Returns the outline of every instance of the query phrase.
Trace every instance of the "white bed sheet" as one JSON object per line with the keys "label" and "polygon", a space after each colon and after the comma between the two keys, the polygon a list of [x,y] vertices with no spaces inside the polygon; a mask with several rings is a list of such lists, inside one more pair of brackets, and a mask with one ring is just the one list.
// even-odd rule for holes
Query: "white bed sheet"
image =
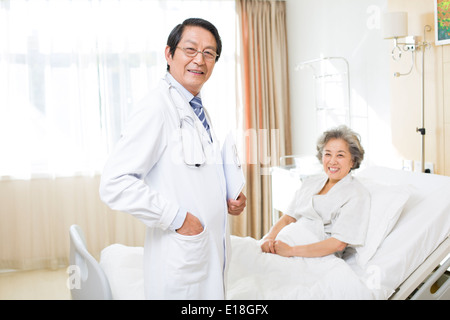
{"label": "white bed sheet", "polygon": [[[449,236],[450,230],[450,177],[428,174],[408,172],[381,167],[372,167],[362,171],[356,176],[367,178],[382,183],[394,185],[409,185],[412,192],[396,225],[392,231],[386,238],[378,249],[376,253],[368,263],[366,270],[362,270],[353,260],[347,261],[357,273],[364,277],[372,276],[379,271],[381,285],[393,291],[400,286],[405,279],[435,250],[437,246]],[[390,295],[382,298],[388,299]]]}
{"label": "white bed sheet", "polygon": [[[387,299],[404,280],[415,270],[450,233],[450,177],[407,172],[379,167],[372,167],[357,173],[359,177],[384,184],[399,185],[409,185],[412,192],[395,227],[382,243],[375,254],[363,268],[359,266],[355,256],[351,255],[344,260],[333,257],[306,259],[291,259],[286,263],[287,258],[271,255],[271,261],[264,266],[262,253],[258,253],[259,243],[255,239],[232,237],[232,258],[228,280],[228,298],[233,299]],[[119,245],[113,245],[104,249],[100,263],[110,281],[114,299],[143,299],[142,248],[132,248]],[[237,269],[233,259],[250,267],[245,270]]]}
{"label": "white bed sheet", "polygon": [[379,167],[370,167],[356,174],[362,183],[379,183],[385,185],[402,185],[408,188],[410,195],[396,224],[384,240],[372,258],[363,267],[357,263],[357,253],[346,255],[345,261],[332,257],[305,259],[273,257],[268,260],[267,254],[258,252],[257,243],[254,239],[233,238],[233,251],[229,279],[229,298],[234,299],[379,299],[388,299],[400,285],[434,250],[450,233],[450,177],[408,172]]}
{"label": "white bed sheet", "polygon": [[145,298],[144,287],[143,259],[144,249],[143,247],[131,247],[120,244],[112,244],[101,251],[100,265],[104,271],[108,279],[110,286],[113,300],[142,300]]}
{"label": "white bed sheet", "polygon": [[377,299],[378,289],[376,293],[369,289],[364,280],[357,275],[345,261],[332,255],[318,258],[288,258],[273,254],[263,253],[259,250],[259,242],[251,238],[232,237],[233,252],[230,263],[227,286],[227,299],[234,300],[288,300],[292,299],[311,300],[322,300],[345,299],[349,300],[360,299]]}

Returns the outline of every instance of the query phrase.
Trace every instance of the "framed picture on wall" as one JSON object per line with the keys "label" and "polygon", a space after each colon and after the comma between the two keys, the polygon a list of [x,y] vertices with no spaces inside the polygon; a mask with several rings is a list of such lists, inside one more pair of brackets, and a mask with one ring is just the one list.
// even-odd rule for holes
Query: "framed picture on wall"
{"label": "framed picture on wall", "polygon": [[435,0],[435,35],[436,39],[435,44],[440,45],[450,44],[450,0]]}

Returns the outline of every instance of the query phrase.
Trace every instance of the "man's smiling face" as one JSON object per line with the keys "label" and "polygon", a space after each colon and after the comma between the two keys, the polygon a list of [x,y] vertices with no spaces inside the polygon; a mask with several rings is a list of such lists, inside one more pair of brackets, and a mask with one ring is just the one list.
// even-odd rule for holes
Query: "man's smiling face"
{"label": "man's smiling face", "polygon": [[217,46],[215,39],[212,33],[202,27],[190,26],[185,28],[180,41],[173,55],[170,54],[170,47],[167,45],[165,52],[166,61],[170,67],[170,73],[182,86],[195,96],[199,93],[204,83],[208,80],[211,75],[215,65],[215,61],[204,60],[203,54],[199,53],[194,57],[188,57],[181,48],[192,48],[201,51],[208,49],[215,51]]}

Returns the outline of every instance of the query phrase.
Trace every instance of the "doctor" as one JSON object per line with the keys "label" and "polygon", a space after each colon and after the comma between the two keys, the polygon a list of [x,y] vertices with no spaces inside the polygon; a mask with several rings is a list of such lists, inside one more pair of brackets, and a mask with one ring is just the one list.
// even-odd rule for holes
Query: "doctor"
{"label": "doctor", "polygon": [[165,52],[168,72],[157,88],[147,96],[127,124],[122,135],[105,166],[100,185],[100,196],[112,209],[127,212],[139,219],[148,227],[144,249],[144,263],[145,295],[147,299],[223,299],[225,295],[224,279],[226,275],[227,259],[226,255],[229,240],[227,214],[240,215],[246,204],[246,197],[241,193],[237,200],[226,200],[226,187],[219,144],[205,109],[197,115],[190,104],[193,97],[199,97],[202,86],[210,77],[221,52],[221,39],[215,27],[203,19],[189,19],[174,28],[169,37]]}

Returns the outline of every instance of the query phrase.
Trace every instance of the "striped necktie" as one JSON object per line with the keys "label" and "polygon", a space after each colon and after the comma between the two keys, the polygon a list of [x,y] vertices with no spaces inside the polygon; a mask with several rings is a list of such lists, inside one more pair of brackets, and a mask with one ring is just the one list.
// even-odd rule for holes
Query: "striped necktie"
{"label": "striped necktie", "polygon": [[193,109],[195,113],[198,117],[207,131],[211,138],[210,130],[210,127],[207,121],[203,108],[201,100],[199,97],[194,97],[190,102],[190,104]]}

